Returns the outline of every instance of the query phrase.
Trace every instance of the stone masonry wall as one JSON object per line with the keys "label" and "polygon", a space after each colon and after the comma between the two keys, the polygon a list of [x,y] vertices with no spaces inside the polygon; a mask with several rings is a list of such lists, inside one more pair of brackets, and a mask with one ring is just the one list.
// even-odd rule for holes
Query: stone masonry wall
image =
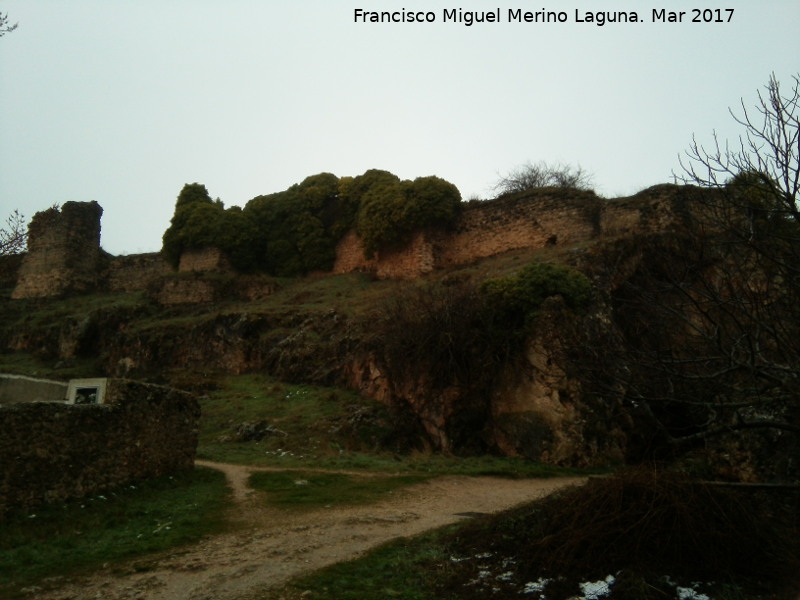
{"label": "stone masonry wall", "polygon": [[[353,230],[344,236],[337,247],[332,273],[368,271],[382,278],[414,278],[438,268],[450,267],[515,249],[575,244],[602,236],[630,235],[662,231],[679,223],[687,188],[673,185],[657,185],[628,198],[603,199],[590,192],[549,188],[488,201],[466,203],[458,220],[449,231],[419,231],[405,247],[378,252],[372,260],[365,257],[358,237]],[[29,249],[20,268],[12,298],[44,297],[103,288],[123,292],[142,291],[173,271],[158,253],[120,257],[103,256],[99,246],[101,207],[96,203],[67,202],[60,211],[52,209],[36,214],[29,227]],[[180,261],[179,272],[235,274],[230,263],[217,248],[185,252]],[[167,284],[163,291],[163,304],[215,301],[211,287],[204,284],[180,282]]]}
{"label": "stone masonry wall", "polygon": [[452,230],[418,233],[405,248],[388,252],[378,252],[373,259],[365,259],[358,235],[351,231],[339,243],[333,272],[369,271],[380,277],[413,278],[438,268],[450,267],[512,250],[524,248],[541,248],[551,245],[571,245],[603,236],[632,235],[665,230],[681,221],[677,209],[681,195],[679,186],[659,185],[631,197],[609,200],[599,198],[594,193],[570,190],[546,189],[489,201],[467,203]]}
{"label": "stone masonry wall", "polygon": [[198,423],[200,412],[198,401],[191,395],[178,390],[126,380],[113,379],[108,381],[103,405],[75,405],[60,403],[21,403],[0,407],[0,518],[11,509],[31,510],[44,503],[61,502],[101,493],[114,487],[193,468],[196,451]]}
{"label": "stone masonry wall", "polygon": [[213,247],[199,249],[187,250],[181,254],[178,272],[205,272],[209,271],[216,272],[233,272],[233,269],[229,261],[222,251]]}
{"label": "stone masonry wall", "polygon": [[172,269],[160,253],[149,253],[145,254],[114,257],[109,260],[107,274],[105,279],[108,290],[116,292],[131,292],[144,290],[154,280],[173,272]]}
{"label": "stone masonry wall", "polygon": [[28,250],[21,265],[16,286],[12,294],[13,298],[58,296],[65,293],[90,291],[97,287],[101,266],[100,233],[100,218],[103,211],[98,202],[66,202],[60,209],[52,208],[36,214],[29,225]]}

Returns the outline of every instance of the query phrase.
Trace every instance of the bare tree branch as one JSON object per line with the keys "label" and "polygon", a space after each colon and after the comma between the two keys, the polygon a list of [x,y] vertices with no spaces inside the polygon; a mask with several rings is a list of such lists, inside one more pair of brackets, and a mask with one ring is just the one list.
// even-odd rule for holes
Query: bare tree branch
{"label": "bare tree branch", "polygon": [[0,256],[22,253],[26,250],[27,240],[27,228],[24,216],[16,210],[6,219],[6,228],[0,228]]}
{"label": "bare tree branch", "polygon": [[516,168],[504,176],[500,177],[494,188],[498,196],[541,188],[551,187],[584,190],[590,190],[592,183],[592,177],[579,166],[575,167],[562,165],[551,166],[544,162],[533,164],[529,162]]}
{"label": "bare tree branch", "polygon": [[8,22],[8,17],[7,13],[0,13],[0,37],[18,28],[18,23],[11,25]]}

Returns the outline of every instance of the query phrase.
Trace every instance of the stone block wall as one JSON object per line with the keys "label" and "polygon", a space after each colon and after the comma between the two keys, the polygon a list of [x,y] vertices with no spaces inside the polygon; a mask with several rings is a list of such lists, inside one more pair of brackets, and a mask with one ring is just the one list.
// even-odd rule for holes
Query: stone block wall
{"label": "stone block wall", "polygon": [[73,405],[61,403],[21,403],[0,407],[0,518],[11,509],[33,510],[43,503],[61,502],[101,493],[114,487],[194,468],[200,410],[196,397],[178,390],[128,380],[110,379],[107,385],[105,403],[101,405]]}
{"label": "stone block wall", "polygon": [[23,298],[56,296],[66,293],[91,291],[98,286],[101,269],[100,230],[100,218],[103,211],[98,202],[66,202],[60,209],[52,208],[36,214],[31,221],[28,232],[28,249],[19,271],[17,283],[11,298]]}
{"label": "stone block wall", "polygon": [[333,272],[367,271],[386,278],[414,278],[438,268],[447,268],[513,250],[543,248],[547,246],[568,246],[606,236],[611,237],[633,235],[662,231],[681,223],[682,187],[671,185],[658,185],[628,198],[607,200],[598,197],[592,192],[556,189],[544,189],[493,200],[468,203],[451,230],[421,232],[404,248],[388,252],[380,252],[372,259],[364,258],[360,240],[354,231],[349,233],[339,243]]}
{"label": "stone block wall", "polygon": [[[516,249],[575,244],[602,236],[624,236],[662,231],[680,222],[689,187],[659,184],[628,198],[603,199],[590,192],[549,188],[487,201],[466,203],[460,216],[450,230],[418,232],[405,247],[378,252],[374,258],[365,258],[359,237],[351,230],[337,245],[333,274],[367,270],[382,278],[414,278],[438,268],[450,267]],[[29,226],[29,251],[23,259],[12,298],[55,296],[70,292],[92,291],[99,288],[125,292],[143,291],[173,271],[158,253],[113,258],[103,254],[99,247],[101,207],[96,203],[67,202],[60,210],[50,209],[36,215]],[[214,247],[183,253],[178,269],[180,273],[210,273],[236,275],[224,253]],[[214,302],[217,298],[211,284],[184,281],[165,283],[157,301],[167,304],[191,302]]]}
{"label": "stone block wall", "polygon": [[553,189],[547,189],[528,194],[484,202],[471,203],[467,205],[453,233],[445,236],[437,256],[436,267],[447,267],[470,262],[482,258],[521,248],[538,248],[550,245],[567,245],[590,239],[599,234],[599,215],[603,202],[594,193]]}
{"label": "stone block wall", "polygon": [[224,253],[219,249],[212,247],[185,251],[181,255],[178,270],[180,272],[204,272],[211,271],[215,272],[232,273],[234,270]]}
{"label": "stone block wall", "polygon": [[105,280],[108,290],[116,292],[132,292],[145,290],[151,282],[172,272],[172,269],[159,252],[145,254],[113,257],[109,260],[107,274]]}

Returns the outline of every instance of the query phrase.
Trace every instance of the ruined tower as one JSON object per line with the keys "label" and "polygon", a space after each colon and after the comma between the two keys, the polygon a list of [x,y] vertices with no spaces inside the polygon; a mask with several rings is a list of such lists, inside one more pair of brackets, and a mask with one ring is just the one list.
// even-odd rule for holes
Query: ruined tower
{"label": "ruined tower", "polygon": [[88,202],[67,202],[59,209],[54,207],[36,214],[31,220],[28,231],[28,251],[23,260],[12,297],[16,299],[55,296],[64,294],[85,292],[96,288],[101,271],[100,224],[103,209],[96,201]]}

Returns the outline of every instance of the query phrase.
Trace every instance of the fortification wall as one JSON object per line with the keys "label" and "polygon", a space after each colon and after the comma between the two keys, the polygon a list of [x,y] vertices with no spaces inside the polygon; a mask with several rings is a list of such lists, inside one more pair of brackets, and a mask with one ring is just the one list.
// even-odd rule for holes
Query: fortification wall
{"label": "fortification wall", "polygon": [[10,509],[30,510],[44,503],[61,502],[101,493],[114,487],[193,468],[197,443],[197,433],[200,411],[198,402],[192,395],[178,390],[126,380],[108,379],[104,405],[77,405],[47,402],[21,403],[0,407],[0,509],[0,518]]}
{"label": "fortification wall", "polygon": [[28,251],[23,260],[12,298],[46,297],[59,295],[70,292],[82,292],[92,290],[98,286],[101,267],[100,234],[100,218],[103,211],[98,202],[67,202],[59,209],[53,208],[36,214],[29,225]]}
{"label": "fortification wall", "polygon": [[110,291],[121,292],[132,292],[145,290],[151,282],[172,272],[172,269],[159,252],[145,254],[113,257],[109,260],[107,274],[105,278],[105,283]]}
{"label": "fortification wall", "polygon": [[224,253],[219,249],[212,247],[186,251],[181,254],[178,270],[180,272],[215,272],[232,273],[234,270]]}
{"label": "fortification wall", "polygon": [[444,236],[436,257],[436,267],[446,267],[470,262],[477,259],[521,248],[537,248],[552,245],[572,244],[590,239],[599,234],[599,214],[602,202],[594,193],[551,189],[523,195],[467,205],[453,233]]}
{"label": "fortification wall", "polygon": [[[381,251],[371,258],[365,257],[358,236],[351,230],[337,245],[333,273],[368,271],[382,278],[414,278],[438,268],[446,268],[520,248],[540,248],[550,245],[571,245],[603,236],[633,235],[661,231],[682,222],[689,187],[660,184],[628,198],[605,200],[590,192],[549,188],[488,201],[466,203],[459,218],[450,230],[418,232],[405,247]],[[36,214],[29,227],[29,250],[22,262],[12,298],[56,296],[68,292],[91,291],[99,287],[122,292],[142,291],[173,271],[158,253],[119,257],[104,257],[99,247],[101,207],[96,203],[67,202],[60,211],[53,209]],[[203,282],[185,280],[164,283],[155,299],[164,304],[212,302],[219,296],[214,286]],[[179,273],[214,273],[234,275],[235,271],[223,253],[214,247],[186,252],[181,255]],[[256,286],[259,297],[270,290]]]}
{"label": "fortification wall", "polygon": [[668,227],[674,220],[669,198],[674,191],[659,188],[656,193],[611,201],[598,198],[594,193],[570,190],[546,189],[490,201],[467,203],[452,230],[419,233],[404,249],[379,253],[371,260],[364,257],[359,238],[354,232],[348,233],[339,244],[333,272],[369,271],[380,277],[413,278],[438,268],[450,267],[508,251],[524,248],[541,248],[551,245],[572,245],[604,235],[628,235]]}

